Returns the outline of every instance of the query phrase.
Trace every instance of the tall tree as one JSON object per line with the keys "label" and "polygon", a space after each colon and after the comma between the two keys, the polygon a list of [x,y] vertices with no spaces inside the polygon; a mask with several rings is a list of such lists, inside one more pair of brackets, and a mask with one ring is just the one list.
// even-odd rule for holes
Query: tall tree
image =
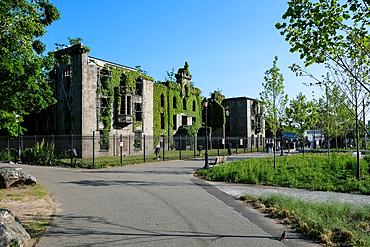
{"label": "tall tree", "polygon": [[38,39],[46,33],[45,28],[60,17],[59,11],[51,4],[46,0],[2,0],[0,3],[0,131],[4,134],[12,136],[17,135],[17,121],[22,121],[22,116],[44,109],[51,104],[55,103],[52,91],[48,81],[44,77],[45,71],[51,69],[53,64],[53,53],[49,52],[47,55],[43,55],[46,46]]}
{"label": "tall tree", "polygon": [[282,123],[284,117],[284,113],[285,107],[288,101],[288,97],[284,91],[284,87],[283,83],[284,79],[282,74],[277,66],[278,57],[276,55],[273,63],[273,67],[266,71],[264,77],[265,83],[262,83],[264,90],[260,93],[260,97],[265,109],[264,114],[264,118],[274,135],[274,150],[273,148],[274,156],[274,168],[276,168],[276,133]]}
{"label": "tall tree", "polygon": [[306,131],[310,129],[311,127],[315,126],[318,121],[318,114],[317,107],[314,101],[308,101],[305,95],[299,93],[296,98],[290,101],[290,105],[286,109],[286,113],[289,120],[290,125],[296,127],[297,132],[299,137],[302,141],[303,145],[303,155],[304,153],[305,139],[304,135]]}

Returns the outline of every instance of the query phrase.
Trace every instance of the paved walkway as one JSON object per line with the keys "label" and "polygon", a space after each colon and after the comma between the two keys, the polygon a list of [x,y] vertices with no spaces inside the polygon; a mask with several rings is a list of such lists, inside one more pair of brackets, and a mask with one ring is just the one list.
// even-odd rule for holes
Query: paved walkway
{"label": "paved walkway", "polygon": [[[43,184],[55,198],[57,205],[57,213],[55,219],[48,230],[38,243],[37,247],[82,246],[226,246],[276,247],[289,246],[320,246],[280,224],[212,186],[202,180],[196,178],[191,174],[197,169],[203,167],[205,160],[190,160],[143,164],[95,170],[91,170],[2,164],[0,166],[19,167],[35,176],[39,183]],[[288,231],[289,241],[277,241],[284,229]],[[262,154],[252,154],[257,156]]]}

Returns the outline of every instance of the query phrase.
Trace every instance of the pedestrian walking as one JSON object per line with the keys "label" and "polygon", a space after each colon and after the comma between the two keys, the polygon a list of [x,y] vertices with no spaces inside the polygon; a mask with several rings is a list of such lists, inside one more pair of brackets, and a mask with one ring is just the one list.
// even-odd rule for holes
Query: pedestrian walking
{"label": "pedestrian walking", "polygon": [[228,150],[228,155],[232,156],[231,155],[231,149],[232,145],[230,141],[229,143]]}

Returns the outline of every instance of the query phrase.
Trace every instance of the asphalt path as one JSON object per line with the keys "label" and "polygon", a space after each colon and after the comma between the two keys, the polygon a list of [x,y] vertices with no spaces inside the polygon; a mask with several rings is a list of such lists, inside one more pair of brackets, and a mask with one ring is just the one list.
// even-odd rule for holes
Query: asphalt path
{"label": "asphalt path", "polygon": [[[50,227],[37,245],[37,247],[64,246],[251,246],[255,247],[286,246],[320,246],[308,240],[244,204],[207,183],[193,176],[193,172],[204,165],[204,160],[191,160],[141,164],[96,170],[75,169],[52,167],[40,167],[21,165],[0,164],[3,167],[20,167],[36,177],[39,183],[45,186],[53,196],[57,207],[56,216]],[[262,157],[268,154],[253,154],[251,155],[240,155],[229,157],[235,159]],[[284,230],[288,231],[288,241],[277,241]]]}

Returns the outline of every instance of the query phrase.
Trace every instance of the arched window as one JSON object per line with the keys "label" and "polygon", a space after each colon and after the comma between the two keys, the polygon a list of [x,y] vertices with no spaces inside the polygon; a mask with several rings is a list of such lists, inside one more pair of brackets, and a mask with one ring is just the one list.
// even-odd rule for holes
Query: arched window
{"label": "arched window", "polygon": [[186,110],[187,108],[186,102],[187,104],[185,97],[183,99],[183,110]]}
{"label": "arched window", "polygon": [[161,107],[164,107],[164,96],[165,95],[161,94]]}
{"label": "arched window", "polygon": [[176,96],[174,96],[173,99],[173,108],[176,109],[177,107],[176,100]]}
{"label": "arched window", "polygon": [[196,103],[194,99],[193,102],[193,111],[196,111]]}

